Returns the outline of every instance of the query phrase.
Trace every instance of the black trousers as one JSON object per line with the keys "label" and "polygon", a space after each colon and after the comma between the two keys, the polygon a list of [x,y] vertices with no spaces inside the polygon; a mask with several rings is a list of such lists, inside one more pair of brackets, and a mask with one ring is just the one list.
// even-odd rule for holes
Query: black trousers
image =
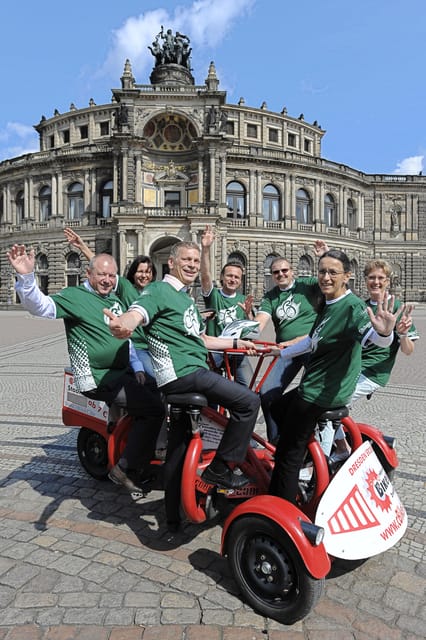
{"label": "black trousers", "polygon": [[271,413],[279,428],[279,437],[275,454],[275,463],[270,486],[269,493],[295,503],[298,490],[299,471],[302,465],[308,441],[315,429],[318,418],[324,413],[325,409],[316,404],[307,402],[300,397],[296,388],[285,394],[271,405]]}
{"label": "black trousers", "polygon": [[128,435],[127,443],[121,457],[125,459],[129,469],[142,469],[148,464],[154,455],[156,441],[165,416],[164,404],[160,392],[149,386],[139,384],[132,372],[126,372],[112,386],[101,386],[93,391],[85,392],[84,395],[111,404],[113,403],[126,410],[129,415],[133,417],[132,427]]}
{"label": "black trousers", "polygon": [[[192,392],[197,392],[205,395],[209,403],[224,406],[230,412],[230,418],[218,447],[216,455],[225,461],[234,462],[243,462],[245,458],[250,439],[255,426],[260,403],[260,399],[253,391],[238,383],[231,381],[212,371],[201,368],[195,372],[164,385],[161,389],[165,395]],[[164,469],[164,484],[166,517],[168,522],[178,522],[180,518],[179,513],[181,476],[186,449],[191,436],[188,416],[182,415],[180,420],[172,420],[170,425],[166,461]]]}

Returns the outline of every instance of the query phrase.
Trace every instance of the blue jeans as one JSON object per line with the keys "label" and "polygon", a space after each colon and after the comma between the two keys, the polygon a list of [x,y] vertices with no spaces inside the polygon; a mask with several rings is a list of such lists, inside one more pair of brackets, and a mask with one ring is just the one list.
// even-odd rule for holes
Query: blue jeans
{"label": "blue jeans", "polygon": [[266,425],[268,441],[275,442],[279,434],[279,427],[273,417],[270,408],[273,402],[278,400],[295,377],[308,360],[310,354],[303,354],[292,359],[288,359],[278,358],[276,362],[260,390],[261,405]]}
{"label": "blue jeans", "polygon": [[[251,365],[247,356],[235,354],[237,355],[228,355],[230,365],[231,373],[235,374],[234,381],[249,387],[253,373]],[[224,357],[222,352],[210,352],[217,368],[221,368],[224,364]]]}
{"label": "blue jeans", "polygon": [[150,352],[146,349],[136,349],[136,353],[138,357],[144,368],[145,373],[148,377],[147,382],[151,387],[153,383],[156,385],[154,372]]}

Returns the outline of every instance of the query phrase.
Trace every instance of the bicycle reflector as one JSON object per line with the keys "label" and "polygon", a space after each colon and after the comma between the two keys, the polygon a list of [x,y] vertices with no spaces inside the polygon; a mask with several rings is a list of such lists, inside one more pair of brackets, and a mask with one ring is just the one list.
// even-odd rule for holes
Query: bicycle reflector
{"label": "bicycle reflector", "polygon": [[317,546],[323,541],[324,536],[325,532],[323,527],[320,527],[312,523],[302,520],[300,520],[302,530],[304,534],[311,543],[312,545]]}
{"label": "bicycle reflector", "polygon": [[394,449],[396,448],[396,443],[397,441],[395,437],[389,436],[384,435],[384,439],[389,448]]}

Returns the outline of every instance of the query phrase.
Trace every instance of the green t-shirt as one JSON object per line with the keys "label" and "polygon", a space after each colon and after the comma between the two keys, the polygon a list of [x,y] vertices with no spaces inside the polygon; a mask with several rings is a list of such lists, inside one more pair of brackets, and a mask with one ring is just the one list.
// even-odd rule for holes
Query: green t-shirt
{"label": "green t-shirt", "polygon": [[[393,341],[391,345],[387,347],[380,347],[372,343],[368,343],[362,350],[362,374],[375,383],[383,387],[388,383],[396,358],[400,344],[400,340],[395,332]],[[418,338],[416,329],[413,324],[408,332],[408,336],[414,340]],[[376,313],[378,306],[367,299],[367,305]],[[400,301],[396,299],[393,311],[394,312],[402,306]]]}
{"label": "green t-shirt", "polygon": [[349,402],[355,388],[361,369],[361,360],[362,342],[372,327],[366,308],[365,302],[355,296],[352,292],[348,291],[344,296],[326,305],[324,309],[319,313],[310,334],[313,342],[312,351],[299,387],[299,393],[304,400],[317,404],[327,409],[345,405]]}
{"label": "green t-shirt", "polygon": [[127,308],[119,298],[113,293],[105,297],[89,290],[83,285],[75,287],[69,287],[56,294],[50,295],[56,306],[56,317],[64,320],[68,346],[68,350],[76,387],[81,391],[88,391],[103,385],[113,383],[129,366],[129,342],[118,339],[112,336],[108,328],[109,320],[103,313],[103,308],[108,308],[119,317]]}
{"label": "green t-shirt", "polygon": [[[127,308],[138,299],[140,294],[132,283],[126,278],[118,275],[117,280],[117,285],[115,291],[116,295],[120,298]],[[132,334],[131,339],[136,349],[142,349],[146,350],[149,348],[143,327],[138,326]]]}
{"label": "green t-shirt", "polygon": [[216,312],[216,316],[207,322],[206,334],[212,336],[219,336],[227,325],[236,320],[242,320],[247,319],[245,311],[239,306],[239,302],[244,303],[246,296],[240,293],[230,296],[224,295],[220,289],[214,286],[208,295],[203,295],[206,308],[213,308]]}
{"label": "green t-shirt", "polygon": [[157,383],[159,387],[193,372],[200,368],[208,368],[207,359],[208,352],[200,335],[204,326],[201,316],[193,300],[186,292],[178,291],[169,283],[162,281],[152,283],[144,288],[136,303],[132,307],[140,307],[145,310],[149,317],[149,323],[144,326]]}
{"label": "green t-shirt", "polygon": [[267,313],[270,315],[275,328],[277,342],[284,342],[304,335],[308,335],[317,316],[316,307],[320,294],[317,279],[312,277],[297,278],[288,290],[282,290],[277,286],[266,293],[259,306],[259,311]]}

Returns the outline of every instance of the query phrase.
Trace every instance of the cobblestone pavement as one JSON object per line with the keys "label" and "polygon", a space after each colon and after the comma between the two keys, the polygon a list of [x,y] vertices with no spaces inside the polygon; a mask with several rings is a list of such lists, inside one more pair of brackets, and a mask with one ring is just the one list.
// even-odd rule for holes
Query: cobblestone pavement
{"label": "cobblestone pavement", "polygon": [[324,594],[314,610],[302,621],[288,627],[262,617],[241,601],[225,560],[218,554],[221,530],[218,525],[186,525],[182,533],[171,539],[165,528],[161,491],[153,490],[146,499],[134,503],[123,490],[109,482],[95,481],[82,470],[76,452],[77,429],[61,425],[62,368],[68,364],[62,322],[34,319],[21,311],[0,312],[0,640],[303,640],[411,640],[425,638],[426,616],[425,594],[426,578],[425,552],[426,528],[425,472],[426,370],[423,345],[426,334],[426,308],[416,309],[415,321],[422,336],[411,359],[400,355],[390,386],[368,401],[358,403],[353,416],[381,427],[385,433],[397,436],[400,464],[394,484],[409,514],[408,530],[398,545],[386,553],[372,558],[352,572],[328,577]]}

